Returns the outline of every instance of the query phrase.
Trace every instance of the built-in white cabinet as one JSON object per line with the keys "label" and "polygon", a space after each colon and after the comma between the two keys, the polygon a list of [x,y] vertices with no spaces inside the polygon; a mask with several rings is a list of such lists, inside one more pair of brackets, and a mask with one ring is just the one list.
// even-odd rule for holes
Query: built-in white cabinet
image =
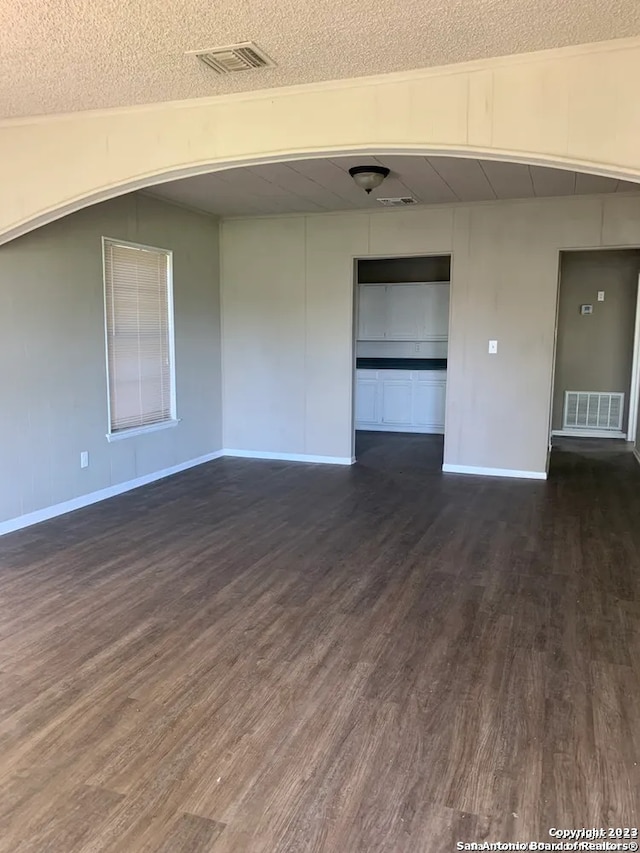
{"label": "built-in white cabinet", "polygon": [[448,340],[449,308],[449,282],[444,282],[432,283],[388,284],[359,284],[358,339],[362,341],[369,340]]}
{"label": "built-in white cabinet", "polygon": [[425,293],[419,286],[405,285],[390,285],[385,287],[385,298],[386,316],[385,337],[394,340],[423,340],[423,321]]}
{"label": "built-in white cabinet", "polygon": [[356,376],[355,412],[356,429],[370,430],[433,433],[444,433],[446,385],[446,371],[419,370],[357,369]]}
{"label": "built-in white cabinet", "polygon": [[413,417],[415,425],[427,427],[429,432],[444,432],[445,405],[446,395],[446,377],[426,378],[419,377],[415,380],[413,402]]}
{"label": "built-in white cabinet", "polygon": [[377,371],[358,371],[357,382],[357,390],[355,400],[355,422],[377,423],[379,419],[379,383],[376,375]]}
{"label": "built-in white cabinet", "polygon": [[362,340],[381,340],[385,339],[387,319],[387,303],[386,290],[385,286],[359,285],[359,311],[358,315],[359,321],[358,338]]}
{"label": "built-in white cabinet", "polygon": [[387,378],[381,370],[382,376],[381,381],[381,420],[385,423],[396,426],[413,424],[413,382],[410,376],[402,379],[394,378]]}
{"label": "built-in white cabinet", "polygon": [[450,288],[448,283],[436,285],[427,285],[421,293],[420,306],[420,324],[420,340],[448,340],[449,326]]}

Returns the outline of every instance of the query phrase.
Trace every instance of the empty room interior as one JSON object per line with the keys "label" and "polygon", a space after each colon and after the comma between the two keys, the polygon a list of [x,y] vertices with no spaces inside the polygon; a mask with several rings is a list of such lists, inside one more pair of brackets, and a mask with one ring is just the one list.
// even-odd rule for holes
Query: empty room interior
{"label": "empty room interior", "polygon": [[[640,180],[640,20],[631,0],[606,10],[590,0],[568,18],[514,1],[504,17],[477,0],[400,10],[378,5],[379,23],[365,26],[356,0],[343,7],[238,8],[224,0],[215,14],[190,0],[184,10],[147,1],[97,17],[86,7],[53,0],[44,16],[34,7],[13,11],[0,43],[9,59],[0,86],[0,348],[3,398],[0,438],[0,852],[59,853],[439,853],[499,844],[559,844],[589,826],[608,850],[637,850],[640,821]],[[353,20],[363,24],[361,44],[354,45]]]}

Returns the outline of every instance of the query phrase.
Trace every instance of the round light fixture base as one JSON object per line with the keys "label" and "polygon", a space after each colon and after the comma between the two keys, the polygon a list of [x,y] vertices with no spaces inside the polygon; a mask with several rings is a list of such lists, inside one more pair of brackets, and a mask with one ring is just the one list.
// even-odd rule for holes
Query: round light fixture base
{"label": "round light fixture base", "polygon": [[362,189],[369,195],[372,190],[380,185],[390,172],[388,168],[376,165],[364,165],[349,168],[349,173],[358,187]]}

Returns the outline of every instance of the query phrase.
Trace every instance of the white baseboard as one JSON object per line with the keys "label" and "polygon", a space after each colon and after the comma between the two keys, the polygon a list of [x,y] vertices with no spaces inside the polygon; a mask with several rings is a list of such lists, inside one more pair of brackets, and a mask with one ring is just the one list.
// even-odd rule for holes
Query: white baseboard
{"label": "white baseboard", "polygon": [[346,465],[351,465],[355,463],[355,457],[340,457],[304,454],[299,454],[279,452],[261,451],[230,449],[225,448],[221,453],[222,456],[255,459],[287,461],[325,464]]}
{"label": "white baseboard", "polygon": [[441,470],[446,473],[471,474],[471,475],[514,478],[544,480],[548,479],[546,471],[515,470],[511,469],[493,468],[460,465],[444,463]]}
{"label": "white baseboard", "polygon": [[74,498],[70,500],[31,512],[0,523],[0,536],[10,533],[110,498],[191,468],[219,458],[223,455],[223,451],[216,451],[171,467],[164,469],[90,493]]}
{"label": "white baseboard", "polygon": [[578,430],[552,430],[552,436],[564,437],[593,438],[627,439],[627,437],[625,433],[617,431],[607,430],[599,430],[595,429],[591,430],[583,429]]}

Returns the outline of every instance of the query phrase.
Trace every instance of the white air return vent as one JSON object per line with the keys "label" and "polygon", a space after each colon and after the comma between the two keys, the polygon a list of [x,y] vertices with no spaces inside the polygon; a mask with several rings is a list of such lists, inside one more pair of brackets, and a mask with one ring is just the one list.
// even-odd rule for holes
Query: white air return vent
{"label": "white air return vent", "polygon": [[255,44],[251,42],[246,42],[239,44],[205,50],[191,51],[190,54],[194,55],[205,64],[219,74],[223,74],[275,66],[275,62],[269,57]]}
{"label": "white air return vent", "polygon": [[385,206],[402,206],[413,205],[418,203],[416,199],[412,197],[388,197],[386,198],[378,198],[377,201]]}
{"label": "white air return vent", "polygon": [[565,391],[563,428],[566,430],[607,431],[621,432],[622,426],[625,393],[578,392],[572,391]]}

